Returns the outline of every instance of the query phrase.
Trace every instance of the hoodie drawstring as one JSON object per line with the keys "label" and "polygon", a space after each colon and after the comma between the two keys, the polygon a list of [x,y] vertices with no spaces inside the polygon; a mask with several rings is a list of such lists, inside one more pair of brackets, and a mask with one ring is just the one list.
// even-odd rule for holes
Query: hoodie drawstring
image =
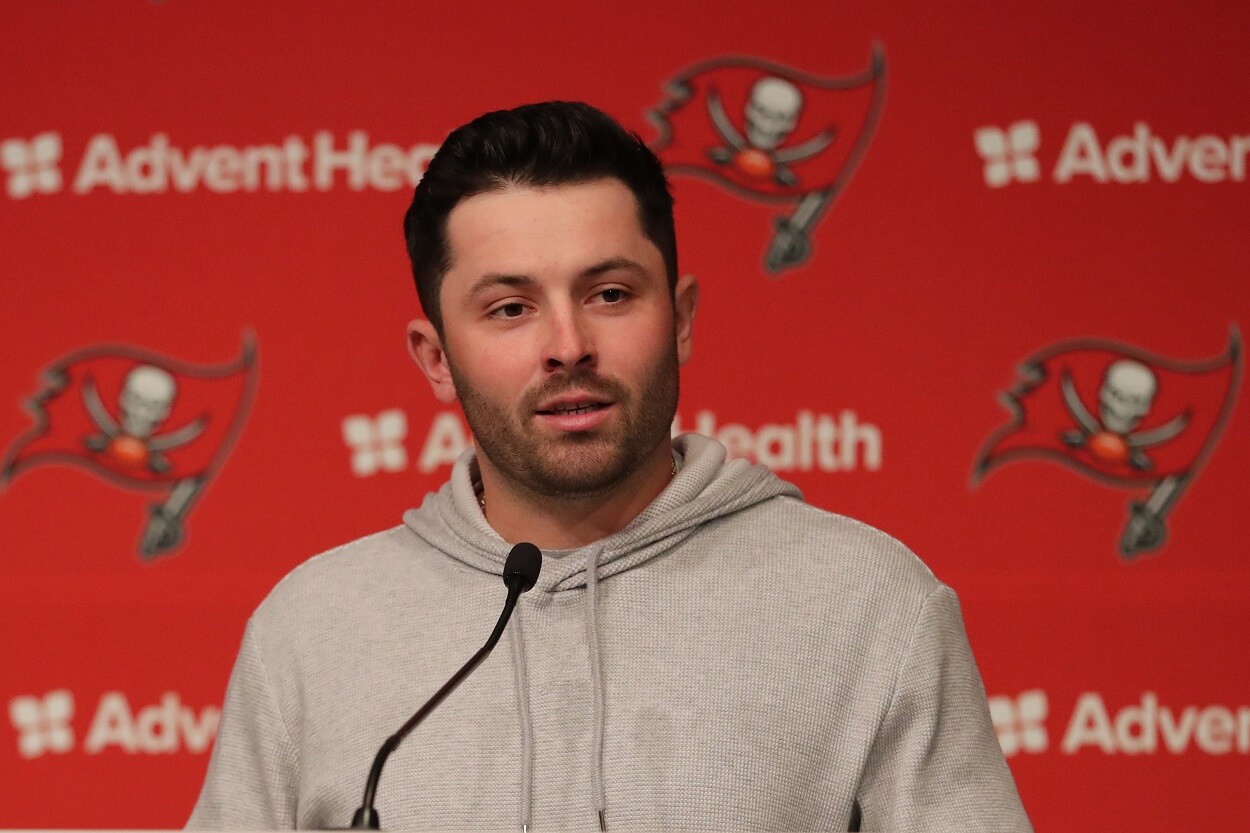
{"label": "hoodie drawstring", "polygon": [[588,553],[586,562],[587,581],[586,628],[592,689],[592,723],[591,776],[593,799],[598,818],[600,831],[607,831],[605,790],[603,780],[604,708],[603,674],[601,666],[598,627],[597,571],[602,552],[600,548],[594,548]]}
{"label": "hoodie drawstring", "polygon": [[520,817],[521,831],[526,832],[530,823],[532,806],[532,773],[534,738],[529,698],[529,694],[521,622],[521,611],[517,610],[510,624],[511,640],[515,685],[522,738],[521,763],[521,788]]}
{"label": "hoodie drawstring", "polygon": [[[597,575],[601,550],[595,547],[587,554],[587,602],[584,609],[592,691],[591,700],[592,715],[591,771],[592,797],[600,831],[606,832],[606,803],[603,776],[604,725],[605,719],[604,691],[598,628],[598,586]],[[522,738],[521,771],[520,824],[522,831],[528,833],[532,810],[532,776],[534,737],[526,669],[524,640],[519,609],[509,626],[518,712]]]}

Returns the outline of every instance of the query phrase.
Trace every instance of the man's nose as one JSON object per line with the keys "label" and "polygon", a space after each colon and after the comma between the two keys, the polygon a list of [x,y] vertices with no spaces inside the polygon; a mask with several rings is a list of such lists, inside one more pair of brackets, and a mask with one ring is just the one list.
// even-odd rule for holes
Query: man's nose
{"label": "man's nose", "polygon": [[558,311],[553,311],[549,319],[550,325],[547,343],[543,357],[544,367],[549,371],[563,370],[571,371],[577,368],[594,367],[597,356],[592,337],[584,317],[576,311]]}

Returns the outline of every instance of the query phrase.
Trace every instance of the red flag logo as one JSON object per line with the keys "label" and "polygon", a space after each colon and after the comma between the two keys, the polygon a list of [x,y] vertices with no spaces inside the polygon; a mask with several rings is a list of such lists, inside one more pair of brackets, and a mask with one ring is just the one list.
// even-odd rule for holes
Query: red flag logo
{"label": "red flag logo", "polygon": [[14,441],[0,461],[0,483],[7,484],[24,472],[45,464],[83,467],[114,484],[131,489],[166,492],[166,500],[150,507],[150,519],[138,549],[145,559],[171,551],[183,542],[185,516],[224,462],[245,423],[258,380],[254,340],[247,335],[238,358],[218,366],[193,365],[141,349],[124,346],[96,346],[60,358],[43,372],[44,386],[27,404],[37,424]]}
{"label": "red flag logo", "polygon": [[885,99],[885,60],[883,50],[875,44],[867,70],[842,78],[821,76],[753,57],[724,57],[702,62],[679,74],[666,85],[667,99],[649,114],[661,133],[653,147],[670,173],[703,177],[746,199],[797,204],[791,216],[777,218],[777,233],[766,259],[766,268],[773,273],[804,263],[810,252],[810,232],[849,180],[871,141]]}
{"label": "red flag logo", "polygon": [[1223,354],[1200,361],[1181,361],[1115,342],[1088,339],[1064,342],[1047,347],[1025,360],[1019,368],[1020,382],[1001,397],[1014,419],[991,435],[978,456],[974,470],[974,483],[1006,463],[1023,460],[1047,460],[1065,465],[1097,481],[1119,487],[1152,489],[1145,502],[1131,504],[1131,518],[1119,548],[1125,558],[1160,547],[1166,535],[1164,521],[1217,443],[1235,406],[1243,365],[1240,337],[1234,328]]}

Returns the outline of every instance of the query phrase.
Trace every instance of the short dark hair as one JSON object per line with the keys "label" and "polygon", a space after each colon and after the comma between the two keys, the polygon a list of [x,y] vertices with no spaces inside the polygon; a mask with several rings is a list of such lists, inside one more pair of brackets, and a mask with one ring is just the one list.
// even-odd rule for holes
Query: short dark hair
{"label": "short dark hair", "polygon": [[677,281],[677,255],[672,196],[660,161],[637,134],[627,131],[606,113],[582,102],[551,101],[486,113],[452,132],[429,163],[404,218],[404,231],[416,288],[424,312],[441,334],[443,323],[438,298],[443,278],[452,264],[446,232],[447,217],[462,198],[514,186],[545,186],[580,183],[603,178],[616,178],[625,184],[637,199],[641,229],[661,252],[672,293]]}

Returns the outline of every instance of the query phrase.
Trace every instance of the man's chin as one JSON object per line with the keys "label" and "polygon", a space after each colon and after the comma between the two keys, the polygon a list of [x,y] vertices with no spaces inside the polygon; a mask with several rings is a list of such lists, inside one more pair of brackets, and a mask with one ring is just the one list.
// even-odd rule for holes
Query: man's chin
{"label": "man's chin", "polygon": [[627,463],[618,449],[607,444],[602,448],[595,448],[591,441],[572,441],[563,453],[544,454],[531,474],[533,486],[543,493],[553,497],[570,497],[596,495],[609,491],[627,478],[630,472]]}
{"label": "man's chin", "polygon": [[612,493],[623,483],[624,477],[611,474],[589,473],[583,477],[571,476],[566,472],[561,472],[557,476],[549,478],[536,478],[532,486],[534,492],[548,498],[563,500],[581,500],[593,498],[599,498]]}
{"label": "man's chin", "polygon": [[530,447],[543,456],[553,458],[580,456],[590,453],[601,453],[608,456],[615,456],[621,453],[624,440],[618,431],[611,431],[598,428],[584,431],[536,431],[529,434]]}

